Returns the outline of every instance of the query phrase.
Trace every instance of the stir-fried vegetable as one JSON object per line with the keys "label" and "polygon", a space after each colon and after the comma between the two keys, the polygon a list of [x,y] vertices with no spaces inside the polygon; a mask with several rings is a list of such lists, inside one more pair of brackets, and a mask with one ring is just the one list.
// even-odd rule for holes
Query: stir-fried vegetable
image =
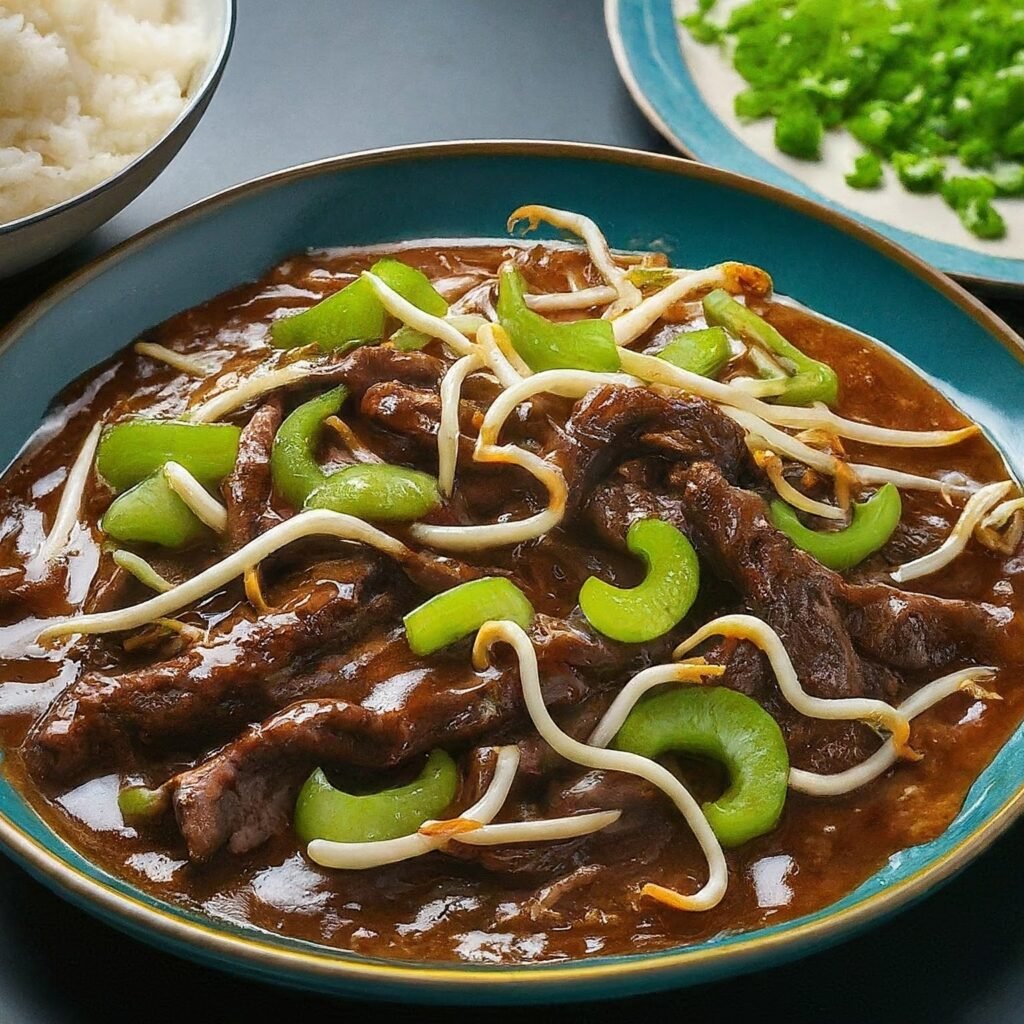
{"label": "stir-fried vegetable", "polygon": [[627,534],[627,548],[645,561],[647,572],[644,581],[631,589],[621,589],[593,576],[586,580],[579,594],[580,607],[590,624],[604,635],[623,642],[644,642],[664,635],[686,615],[695,600],[699,585],[699,566],[695,552],[686,537],[672,525],[655,518],[634,522]]}
{"label": "stir-fried vegetable", "polygon": [[707,329],[683,332],[677,335],[658,353],[658,357],[664,359],[681,368],[714,379],[731,359],[732,352],[728,337],[724,329],[720,327],[711,327]]}
{"label": "stir-fried vegetable", "polygon": [[[378,340],[383,336],[386,318],[384,308],[369,283],[360,278],[313,306],[297,314],[276,320],[271,327],[272,343],[280,349],[315,343],[324,351]],[[417,307],[437,316],[444,316],[448,308],[447,303],[422,272],[395,259],[378,260],[372,267],[372,273]]]}
{"label": "stir-fried vegetable", "polygon": [[786,405],[806,405],[818,401],[834,405],[838,394],[838,378],[830,366],[807,356],[780,334],[772,325],[736,300],[722,289],[716,289],[703,298],[703,307],[708,324],[722,327],[736,337],[750,345],[756,345],[791,364],[794,371],[784,391],[773,400]]}
{"label": "stir-fried vegetable", "polygon": [[231,472],[237,456],[240,428],[234,425],[218,423],[195,423],[138,419],[118,423],[103,432],[96,455],[96,470],[114,490],[120,492],[138,483],[158,470],[168,461],[177,462],[205,484],[215,483]]}
{"label": "stir-fried vegetable", "polygon": [[361,519],[383,521],[413,521],[421,518],[441,502],[436,478],[422,472],[390,464],[365,464],[347,467],[327,477],[326,481],[310,494],[305,503],[307,508],[325,508],[355,516]]}
{"label": "stir-fried vegetable", "polygon": [[304,843],[319,840],[348,843],[361,843],[388,840],[415,833],[424,822],[439,816],[455,797],[458,785],[458,771],[455,763],[445,751],[436,748],[430,754],[419,776],[407,785],[365,795],[354,795],[333,787],[321,769],[316,769],[305,782],[296,801],[293,825],[296,833]]}
{"label": "stir-fried vegetable", "polygon": [[721,763],[728,773],[729,787],[719,799],[704,804],[702,808],[719,841],[726,847],[735,847],[774,829],[786,800],[789,775],[788,751],[778,724],[757,702],[743,694],[723,687],[698,687],[677,688],[642,700],[630,713],[612,744],[615,748],[653,759],[672,751],[706,757]]}
{"label": "stir-fried vegetable", "polygon": [[[733,63],[750,87],[735,97],[736,115],[747,120],[775,116],[775,143],[780,150],[801,159],[819,160],[824,130],[843,127],[867,148],[846,180],[855,188],[875,188],[882,182],[882,159],[890,161],[901,184],[912,192],[935,192],[941,187],[952,156],[964,167],[990,172],[967,180],[992,186],[998,177],[1013,185],[1024,159],[1024,19],[1019,4],[1000,0],[835,0],[752,0],[733,9],[724,25],[710,18],[716,0],[701,0],[696,13],[682,20],[700,43],[734,39]],[[981,238],[1000,238],[1006,227],[991,201],[997,189],[989,194],[963,198],[942,188],[942,193],[968,229]]]}
{"label": "stir-fried vegetable", "polygon": [[328,476],[316,459],[316,450],[323,432],[324,420],[338,412],[347,395],[347,389],[342,385],[297,407],[282,423],[275,437],[272,451],[271,468],[275,491],[297,508],[301,508],[310,494],[326,482]]}
{"label": "stir-fried vegetable", "polygon": [[172,490],[162,471],[158,471],[116,498],[100,520],[100,529],[110,537],[122,543],[151,543],[170,548],[181,548],[206,535],[208,530],[179,496]]}
{"label": "stir-fried vegetable", "polygon": [[529,308],[525,300],[525,284],[521,275],[513,268],[505,268],[500,276],[497,312],[501,325],[507,332],[515,349],[533,372],[561,368],[611,372],[619,370],[620,360],[611,323],[607,320],[584,319],[566,323],[554,323]]}
{"label": "stir-fried vegetable", "polygon": [[535,610],[522,591],[507,579],[499,577],[486,577],[462,584],[435,596],[406,615],[403,620],[406,630],[409,647],[418,655],[430,654],[475,632],[487,621],[509,620],[526,629],[533,620]]}
{"label": "stir-fried vegetable", "polygon": [[164,787],[152,788],[142,785],[134,785],[120,789],[117,799],[118,807],[123,818],[128,823],[150,821],[162,815],[169,805],[170,799],[168,790]]}
{"label": "stir-fried vegetable", "polygon": [[898,489],[892,483],[883,486],[864,503],[855,503],[850,524],[844,529],[828,532],[812,530],[802,524],[793,509],[783,501],[774,501],[770,506],[771,517],[776,527],[797,546],[831,569],[843,571],[856,565],[885,545],[899,524],[902,513],[902,503]]}

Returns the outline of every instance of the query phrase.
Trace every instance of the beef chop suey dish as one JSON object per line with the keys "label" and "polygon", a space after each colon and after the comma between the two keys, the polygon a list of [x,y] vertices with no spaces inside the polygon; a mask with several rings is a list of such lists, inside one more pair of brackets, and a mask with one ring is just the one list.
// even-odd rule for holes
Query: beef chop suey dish
{"label": "beef chop suey dish", "polygon": [[611,252],[596,224],[580,214],[529,205],[509,220],[552,224],[580,241],[435,241],[309,252],[156,328],[68,388],[4,476],[0,496],[0,719],[6,776],[62,838],[113,875],[207,915],[361,954],[421,960],[521,963],[666,948],[805,914],[835,902],[905,848],[937,837],[957,814],[968,788],[1024,716],[1024,642],[1019,592],[1024,499],[995,448],[929,382],[874,341],[774,295],[767,272],[739,262],[679,270],[660,253]]}

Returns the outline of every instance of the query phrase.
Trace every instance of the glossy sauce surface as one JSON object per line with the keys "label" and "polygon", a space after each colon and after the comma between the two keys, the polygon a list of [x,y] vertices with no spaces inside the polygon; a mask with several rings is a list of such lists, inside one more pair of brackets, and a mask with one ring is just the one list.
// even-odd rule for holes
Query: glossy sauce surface
{"label": "glossy sauce surface", "polygon": [[[900,764],[875,783],[841,799],[817,800],[791,793],[778,829],[729,853],[730,885],[724,901],[710,913],[690,914],[669,910],[639,896],[640,884],[651,880],[685,891],[704,881],[704,859],[687,829],[665,801],[663,825],[672,834],[656,861],[649,864],[643,836],[631,836],[562,881],[540,883],[490,874],[475,864],[438,854],[373,871],[333,872],[312,864],[290,830],[240,857],[223,851],[206,865],[191,865],[174,824],[146,833],[123,824],[115,799],[122,782],[190,763],[184,754],[133,764],[62,792],[43,792],[28,778],[17,749],[35,716],[89,664],[138,664],[146,655],[124,653],[107,640],[44,652],[32,643],[41,619],[69,612],[94,599],[112,572],[98,530],[81,527],[66,578],[38,590],[20,610],[0,609],[0,739],[6,752],[2,769],[58,833],[106,869],[166,899],[221,918],[363,954],[421,960],[464,960],[482,963],[543,961],[655,949],[694,942],[724,931],[744,931],[820,909],[852,889],[900,850],[938,836],[955,816],[971,783],[1024,716],[1024,687],[1014,670],[1002,671],[992,685],[1003,701],[983,701],[958,693],[914,721],[913,745],[925,755],[918,763]],[[209,387],[128,350],[70,389],[65,408],[34,439],[0,484],[0,587],[17,586],[27,578],[23,566],[50,523],[68,467],[97,414],[175,417]],[[244,286],[153,329],[148,339],[203,358],[213,374],[246,374],[267,356],[268,324],[282,307],[308,305],[380,257],[378,253],[314,253],[290,260],[255,284]],[[784,302],[774,302],[766,315],[805,352],[829,362],[840,375],[842,415],[912,429],[960,426],[964,418],[905,365],[868,340]],[[623,584],[635,582],[637,566],[578,530],[557,530],[538,543],[488,555],[488,563],[508,565],[540,611],[563,616],[572,613],[581,581],[596,571]],[[1019,607],[1024,558],[1001,558],[975,544],[947,570],[913,585],[930,593]],[[882,580],[888,567],[938,545],[959,513],[938,494],[906,492],[904,522],[888,546],[854,572],[853,579]],[[954,448],[927,451],[846,446],[852,458],[930,475],[956,470],[981,483],[1007,477],[992,446],[979,436]],[[487,278],[509,249],[426,247],[398,253],[456,295]],[[355,645],[351,667],[353,691],[368,705],[401,708],[423,666],[413,658],[370,673],[362,691],[360,651],[371,659],[376,640],[399,627],[396,619]],[[533,262],[532,282],[562,291],[569,276],[591,284],[589,263],[577,252],[557,251]],[[172,580],[183,579],[216,558],[213,548],[164,557],[146,552]],[[239,588],[228,588],[183,618],[213,624],[240,601]],[[439,684],[465,675],[465,648],[430,662]],[[526,487],[492,496],[496,509],[521,516],[535,499]],[[720,784],[714,773],[683,765],[699,796],[712,798]],[[95,485],[86,498],[90,521],[97,521],[110,496]],[[353,415],[349,424],[372,448],[379,428]],[[672,311],[676,322],[699,320],[699,304]],[[146,592],[131,588],[117,603],[140,601]],[[516,816],[516,794],[503,816]],[[671,335],[670,323],[653,333]]]}

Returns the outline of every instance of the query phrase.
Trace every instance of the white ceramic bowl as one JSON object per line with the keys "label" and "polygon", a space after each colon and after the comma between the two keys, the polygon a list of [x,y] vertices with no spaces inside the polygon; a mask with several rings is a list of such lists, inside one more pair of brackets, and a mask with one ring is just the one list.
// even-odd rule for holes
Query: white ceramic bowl
{"label": "white ceramic bowl", "polygon": [[141,193],[165,168],[195,128],[218,84],[232,44],[236,15],[236,0],[202,0],[212,45],[209,58],[205,66],[197,70],[189,90],[188,103],[177,118],[154,144],[116,174],[78,195],[41,211],[0,225],[0,279],[13,274],[60,252],[110,219]]}

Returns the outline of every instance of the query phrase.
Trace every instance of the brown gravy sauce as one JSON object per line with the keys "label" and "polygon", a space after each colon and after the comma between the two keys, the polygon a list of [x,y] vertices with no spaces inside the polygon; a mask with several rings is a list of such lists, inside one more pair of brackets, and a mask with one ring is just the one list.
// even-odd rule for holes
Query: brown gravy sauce
{"label": "brown gravy sauce", "polygon": [[[115,802],[120,776],[98,777],[65,793],[43,794],[26,775],[17,749],[34,717],[81,671],[81,655],[42,652],[31,644],[41,618],[75,610],[109,570],[95,529],[81,536],[64,586],[47,595],[27,618],[0,623],[0,741],[6,752],[2,771],[56,832],[105,869],[166,900],[223,919],[357,953],[421,961],[534,962],[642,951],[694,943],[722,932],[741,932],[815,911],[850,892],[900,850],[938,836],[955,816],[972,782],[1024,716],[1024,687],[1018,673],[1002,670],[992,687],[1006,699],[990,703],[955,694],[913,722],[913,745],[927,755],[919,763],[899,765],[873,784],[840,799],[816,800],[792,792],[777,830],[729,853],[730,887],[721,905],[706,913],[677,913],[637,896],[638,883],[651,879],[683,890],[704,880],[705,861],[684,825],[673,818],[676,840],[657,865],[638,868],[628,844],[595,884],[569,891],[552,910],[537,909],[537,886],[525,888],[439,853],[371,872],[332,872],[310,863],[289,831],[243,857],[223,853],[207,866],[190,866],[175,828],[145,835],[123,824]],[[64,478],[89,427],[100,412],[178,415],[196,382],[127,349],[68,390],[65,400],[86,396],[49,437],[38,436],[0,483],[0,588],[13,579],[52,519]],[[153,328],[148,339],[206,359],[212,374],[247,373],[266,356],[267,325],[280,309],[314,302],[381,255],[360,253],[295,256],[263,277]],[[890,426],[920,429],[961,426],[963,416],[907,366],[862,337],[788,304],[774,303],[767,315],[799,348],[830,363],[841,376],[841,414]],[[567,614],[590,564],[614,565],[615,558],[559,531],[529,562],[530,594],[544,612]],[[1001,559],[974,544],[948,570],[913,584],[928,592],[1019,607],[1024,558]],[[848,446],[855,458],[927,474],[956,469],[983,483],[1008,475],[998,453],[980,436],[953,449],[917,450]],[[905,523],[886,550],[858,569],[857,578],[881,578],[887,566],[937,545],[959,513],[934,494],[905,492]],[[509,250],[494,246],[456,249],[403,248],[399,256],[436,279],[483,278]],[[530,272],[535,288],[564,289],[567,269],[596,284],[582,255],[557,251],[535,261]],[[86,498],[90,519],[95,523],[107,498],[95,492]],[[687,306],[676,319],[695,319],[700,306]],[[228,608],[236,597],[226,596],[209,608]],[[183,577],[180,557],[164,561]]]}

